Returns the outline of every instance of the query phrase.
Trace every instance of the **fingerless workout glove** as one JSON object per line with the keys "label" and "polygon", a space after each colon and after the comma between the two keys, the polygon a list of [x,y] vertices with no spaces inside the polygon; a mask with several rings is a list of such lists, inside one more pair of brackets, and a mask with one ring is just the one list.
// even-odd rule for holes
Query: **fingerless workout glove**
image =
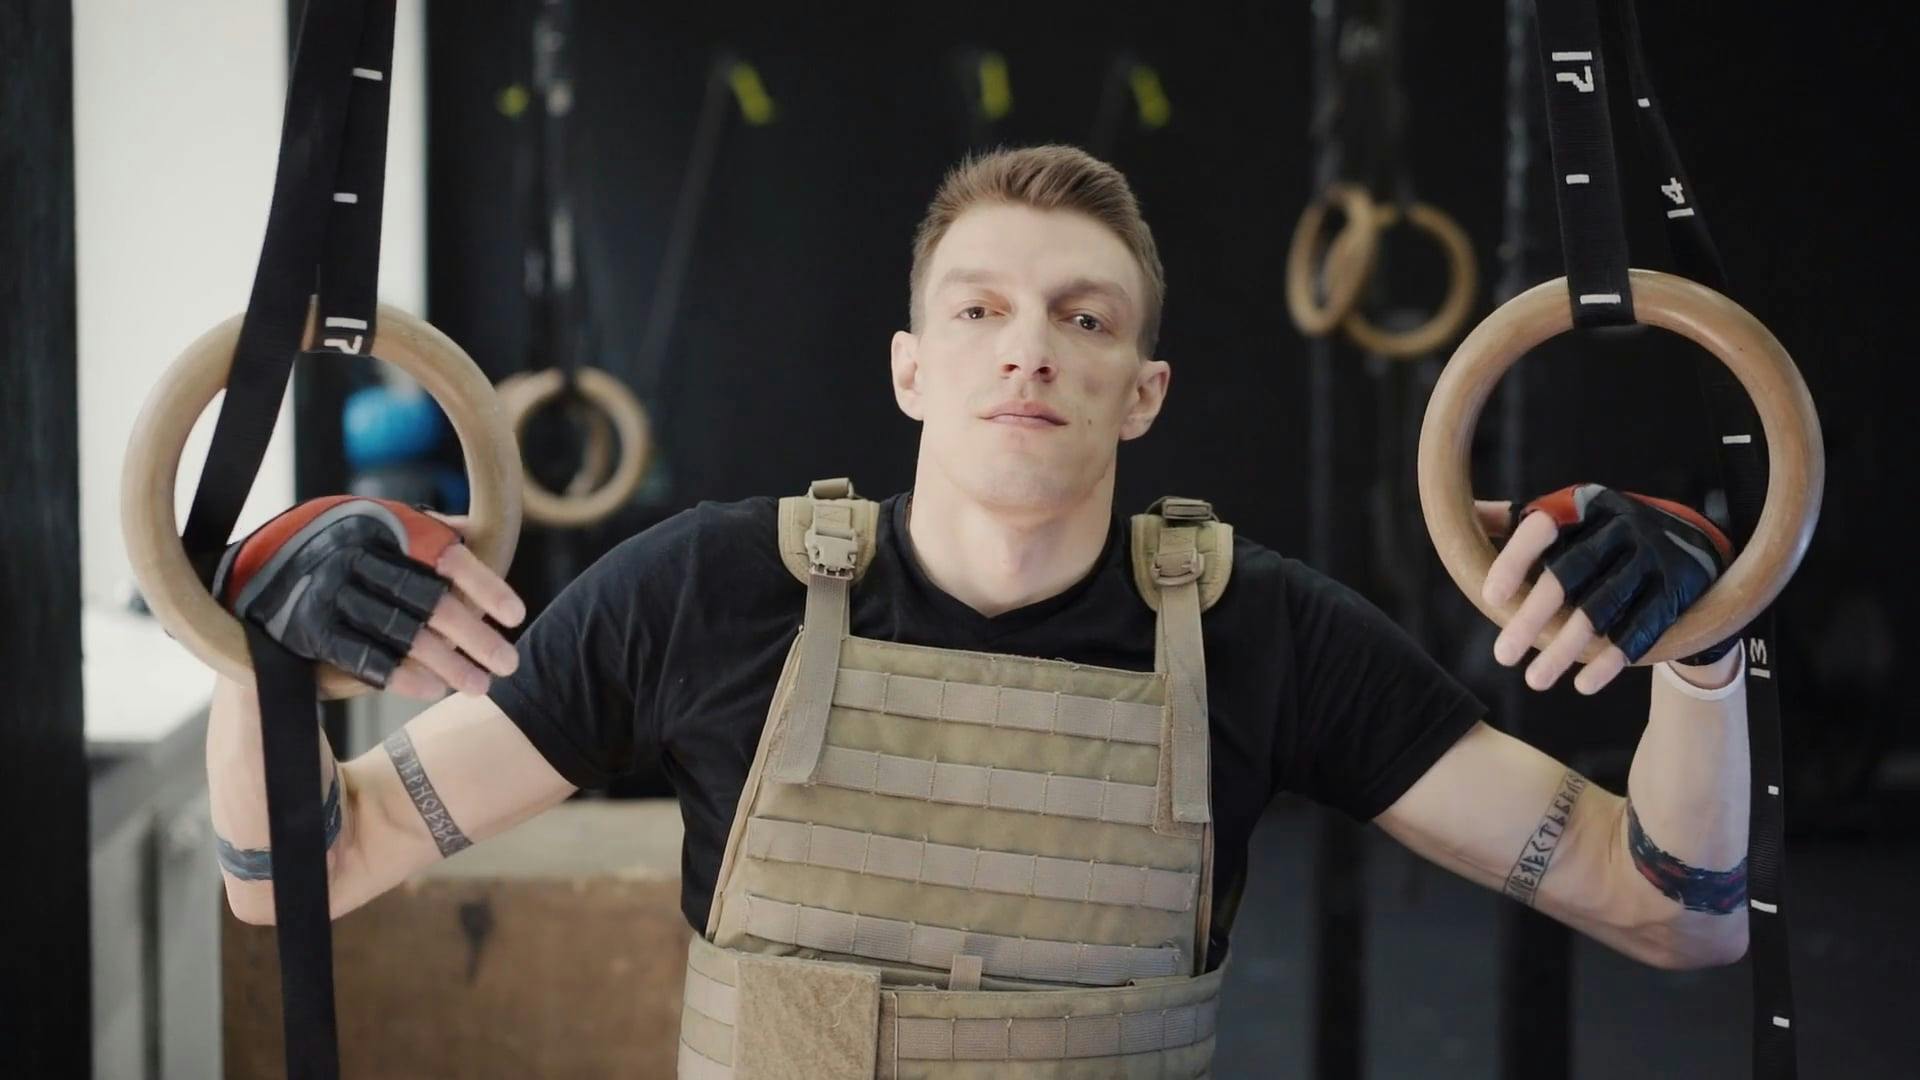
{"label": "fingerless workout glove", "polygon": [[300,657],[337,666],[375,687],[384,687],[450,584],[433,570],[446,547],[461,540],[455,529],[415,509],[390,500],[351,496],[334,496],[307,501],[283,513],[225,551],[213,578],[212,593],[224,606]]}
{"label": "fingerless workout glove", "polygon": [[[1734,559],[1733,543],[1707,517],[1682,504],[1591,484],[1573,485],[1521,505],[1516,499],[1510,525],[1515,528],[1533,511],[1548,512],[1561,531],[1542,557],[1545,566],[1563,586],[1569,602],[1587,615],[1597,632],[1604,634],[1632,662],[1637,661],[1721,575]],[[1711,663],[1726,655],[1740,640],[1736,636],[1677,662],[1690,665]]]}

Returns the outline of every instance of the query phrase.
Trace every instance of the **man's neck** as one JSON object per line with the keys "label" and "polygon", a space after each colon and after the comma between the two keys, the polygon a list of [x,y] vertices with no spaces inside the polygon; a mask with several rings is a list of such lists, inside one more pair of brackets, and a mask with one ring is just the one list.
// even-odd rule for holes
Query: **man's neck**
{"label": "man's neck", "polygon": [[932,470],[921,469],[909,505],[908,533],[911,549],[928,578],[942,590],[988,618],[1058,595],[1085,577],[1103,552],[1111,526],[1113,490],[1112,472],[1079,502],[1051,507],[1043,512],[1009,512],[971,499]]}

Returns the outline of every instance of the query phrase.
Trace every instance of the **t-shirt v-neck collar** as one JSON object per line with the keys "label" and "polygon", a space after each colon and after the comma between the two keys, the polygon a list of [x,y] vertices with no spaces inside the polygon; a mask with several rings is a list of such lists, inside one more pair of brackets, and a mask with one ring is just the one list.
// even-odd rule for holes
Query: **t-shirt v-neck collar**
{"label": "t-shirt v-neck collar", "polygon": [[1115,516],[1101,554],[1085,576],[1058,594],[994,616],[984,615],[940,588],[926,573],[913,550],[907,523],[911,491],[889,498],[885,513],[886,525],[879,540],[902,566],[904,576],[920,599],[938,616],[966,629],[969,634],[984,640],[1004,637],[1034,627],[1075,604],[1091,589],[1117,556],[1123,537],[1120,520]]}

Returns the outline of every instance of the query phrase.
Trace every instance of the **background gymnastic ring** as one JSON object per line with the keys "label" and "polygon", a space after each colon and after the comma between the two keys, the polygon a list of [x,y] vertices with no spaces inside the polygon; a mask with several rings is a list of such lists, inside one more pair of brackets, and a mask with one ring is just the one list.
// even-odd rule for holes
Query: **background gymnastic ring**
{"label": "background gymnastic ring", "polygon": [[[1372,199],[1355,184],[1335,183],[1303,211],[1292,238],[1287,259],[1286,295],[1289,312],[1298,329],[1310,336],[1323,336],[1340,324],[1357,303],[1371,273],[1379,246],[1376,210]],[[1339,203],[1346,219],[1339,233],[1322,249],[1318,242],[1325,217],[1333,202]],[[1325,307],[1315,306],[1315,286],[1319,271],[1326,273],[1327,301]]]}
{"label": "background gymnastic ring", "polygon": [[[578,528],[595,524],[615,512],[631,498],[643,479],[651,452],[650,429],[642,404],[620,380],[594,367],[579,367],[573,372],[579,392],[611,422],[620,444],[620,454],[610,476],[591,490],[580,494],[571,483],[566,495],[548,491],[529,473],[523,479],[525,512],[528,520],[548,526]],[[517,438],[538,409],[559,396],[565,386],[565,373],[552,367],[538,372],[516,374],[501,382],[499,389],[509,421]],[[592,436],[590,427],[588,448],[590,457]],[[583,460],[583,471],[593,463]]]}
{"label": "background gymnastic ring", "polygon": [[[1472,245],[1465,231],[1446,213],[1430,205],[1416,202],[1408,207],[1407,223],[1435,239],[1446,257],[1449,271],[1448,291],[1431,317],[1419,327],[1399,332],[1384,331],[1367,320],[1360,304],[1355,304],[1340,324],[1343,332],[1358,347],[1389,358],[1408,359],[1424,357],[1442,348],[1459,334],[1470,314],[1477,290],[1478,270]],[[1400,209],[1388,203],[1375,208],[1378,227],[1383,231],[1397,224]]]}
{"label": "background gymnastic ring", "polygon": [[[212,328],[187,347],[151,391],[129,437],[120,491],[123,538],[145,601],[169,633],[220,674],[250,687],[253,679],[244,629],[237,619],[214,600],[193,569],[181,541],[174,513],[178,468],[189,433],[214,396],[225,388],[244,316],[239,314]],[[499,574],[505,573],[516,547],[520,521],[519,457],[513,434],[485,375],[458,345],[420,318],[382,303],[378,309],[375,334],[364,353],[397,365],[423,386],[447,414],[460,441],[472,495],[463,538],[476,555]],[[373,689],[345,672],[327,665],[318,672],[317,687],[322,698],[345,698]],[[311,313],[305,338],[313,337]]]}
{"label": "background gymnastic ring", "polygon": [[[1638,662],[1645,665],[1692,655],[1741,631],[1776,598],[1798,566],[1817,522],[1824,485],[1824,453],[1819,420],[1806,386],[1785,349],[1756,318],[1724,295],[1690,280],[1654,271],[1629,270],[1634,309],[1640,323],[1672,331],[1708,349],[1738,377],[1759,413],[1769,456],[1769,487],[1753,536],[1726,573]],[[1473,433],[1489,394],[1504,373],[1533,347],[1571,328],[1572,314],[1565,277],[1542,283],[1512,299],[1481,322],[1456,351],[1435,385],[1423,423],[1418,458],[1418,480],[1423,511],[1439,556],[1458,587],[1492,620],[1504,627],[1525,598],[1525,589],[1503,606],[1489,605],[1480,594],[1496,552],[1476,519],[1469,469]],[[1571,612],[1563,609],[1537,639],[1537,647],[1546,648]],[[1597,636],[1581,659],[1591,663],[1610,643]]]}
{"label": "background gymnastic ring", "polygon": [[[565,494],[572,496],[587,494],[607,483],[616,464],[615,453],[617,441],[613,423],[603,411],[582,399],[577,405],[580,412],[573,418],[584,422],[585,434],[580,447],[580,462],[574,474],[566,483]],[[524,405],[523,400],[533,391],[526,373],[518,373],[501,380],[495,387],[511,421],[522,411],[530,413],[534,410]],[[523,498],[526,487],[523,480]]]}

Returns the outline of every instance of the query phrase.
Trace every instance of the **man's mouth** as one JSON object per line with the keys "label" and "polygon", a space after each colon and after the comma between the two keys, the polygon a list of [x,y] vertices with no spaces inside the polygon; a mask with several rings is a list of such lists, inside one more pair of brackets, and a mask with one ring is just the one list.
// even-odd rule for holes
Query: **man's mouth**
{"label": "man's mouth", "polygon": [[1026,401],[1016,401],[999,406],[990,411],[986,417],[989,421],[1015,426],[1035,427],[1039,428],[1065,426],[1067,421],[1055,411],[1036,402]]}

